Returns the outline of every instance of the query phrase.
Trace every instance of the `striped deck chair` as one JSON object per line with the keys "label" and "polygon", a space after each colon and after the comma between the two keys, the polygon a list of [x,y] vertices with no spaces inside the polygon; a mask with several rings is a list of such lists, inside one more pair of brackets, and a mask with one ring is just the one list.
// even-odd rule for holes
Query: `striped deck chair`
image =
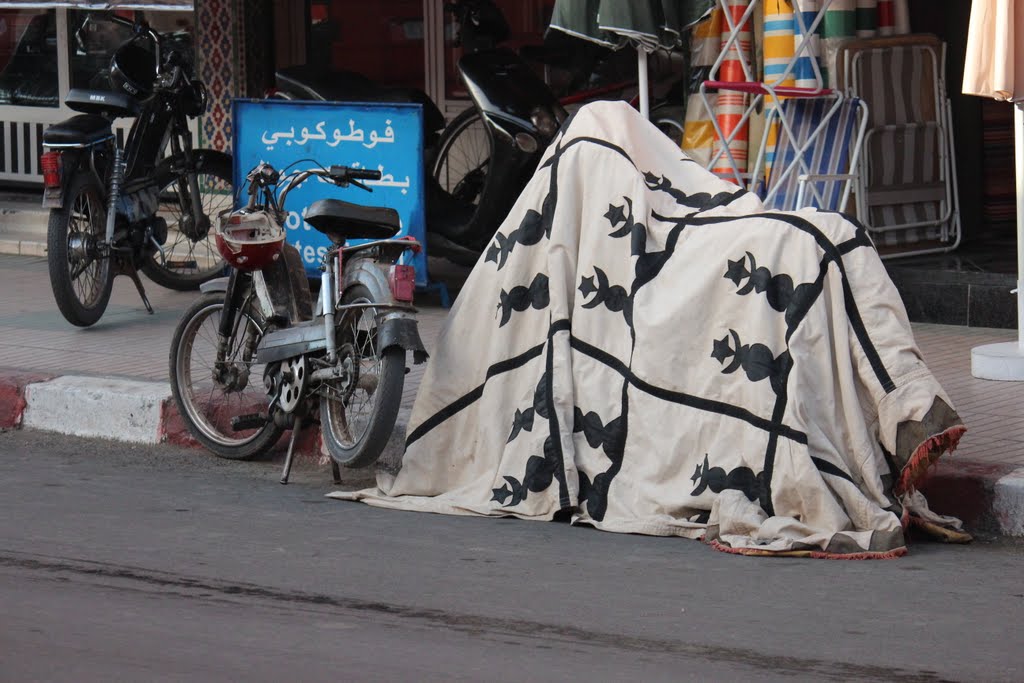
{"label": "striped deck chair", "polygon": [[945,44],[933,35],[909,35],[844,41],[837,50],[837,86],[849,95],[863,98],[870,106],[870,121],[864,147],[863,172],[857,186],[857,212],[883,257],[904,256],[951,250],[960,244],[960,225],[950,107],[945,91]]}
{"label": "striped deck chair", "polygon": [[790,210],[811,206],[824,210],[845,211],[858,172],[859,158],[868,118],[866,105],[858,98],[829,97],[793,98],[783,101],[780,107],[770,111],[766,121],[766,132],[774,120],[780,122],[774,160],[767,177],[758,186],[766,206],[773,209]]}

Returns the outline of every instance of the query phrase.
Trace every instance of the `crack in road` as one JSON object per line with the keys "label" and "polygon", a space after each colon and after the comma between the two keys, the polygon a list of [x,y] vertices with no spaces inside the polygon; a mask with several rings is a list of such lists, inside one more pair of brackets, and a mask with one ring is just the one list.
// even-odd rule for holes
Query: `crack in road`
{"label": "crack in road", "polygon": [[[164,589],[179,589],[217,594],[231,599],[252,598],[299,606],[324,606],[406,620],[413,620],[471,634],[492,633],[546,639],[660,655],[673,654],[716,663],[728,663],[781,674],[810,674],[821,680],[884,680],[905,683],[947,683],[951,681],[932,671],[916,671],[811,658],[762,653],[751,649],[681,642],[677,640],[636,636],[589,630],[572,626],[520,619],[507,619],[347,597],[275,588],[248,583],[222,581],[206,577],[193,577],[152,569],[73,558],[42,556],[0,551],[0,567],[136,582]],[[190,599],[208,600],[211,596],[178,592],[181,596]]]}

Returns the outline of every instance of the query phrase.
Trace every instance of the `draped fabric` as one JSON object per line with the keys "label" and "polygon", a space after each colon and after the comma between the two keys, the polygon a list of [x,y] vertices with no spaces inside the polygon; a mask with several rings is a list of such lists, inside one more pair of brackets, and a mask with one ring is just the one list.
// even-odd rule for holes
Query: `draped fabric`
{"label": "draped fabric", "polygon": [[910,515],[955,529],[957,521],[933,515],[913,486],[925,468],[956,444],[965,427],[918,352],[900,299],[862,227],[838,214],[807,210],[791,213],[766,212],[756,197],[706,172],[626,103],[604,102],[584,106],[566,125],[465,283],[433,350],[408,426],[406,453],[397,472],[378,472],[376,488],[330,495],[399,509],[551,520],[557,513],[607,531],[699,538],[728,552],[855,558],[893,557],[905,553],[904,527]]}
{"label": "draped fabric", "polygon": [[991,2],[977,2],[972,5],[962,89],[964,93],[1002,100],[1017,101],[1024,99],[1024,0],[995,0]]}
{"label": "draped fabric", "polygon": [[[729,179],[737,178],[734,169],[745,172],[748,165],[749,139],[750,127],[745,115],[750,96],[741,92],[723,89],[718,92],[715,115],[721,136],[714,141],[711,170],[721,177]],[[721,50],[724,56],[717,74],[717,81],[740,82],[749,80],[755,76],[751,64],[753,27],[747,11],[751,0],[725,0],[722,25]],[[733,38],[730,26],[735,28],[735,38]]]}

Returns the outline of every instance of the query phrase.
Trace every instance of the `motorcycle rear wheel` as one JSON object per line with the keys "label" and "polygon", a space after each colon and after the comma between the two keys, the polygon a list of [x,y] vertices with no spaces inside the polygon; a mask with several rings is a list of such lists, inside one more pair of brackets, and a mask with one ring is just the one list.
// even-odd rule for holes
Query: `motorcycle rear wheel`
{"label": "motorcycle rear wheel", "polygon": [[184,217],[191,214],[191,206],[182,206],[178,188],[179,182],[188,185],[188,175],[175,173],[173,168],[181,163],[172,161],[161,163],[154,175],[154,180],[160,191],[158,215],[168,222],[168,238],[163,248],[168,261],[163,261],[159,253],[149,252],[142,262],[142,270],[154,282],[171,290],[184,291],[197,289],[201,284],[224,273],[225,263],[216,246],[215,238],[217,215],[233,205],[233,177],[231,156],[220,152],[202,149],[193,152],[197,170],[197,178],[203,212],[210,222],[209,229],[197,239],[180,229]]}
{"label": "motorcycle rear wheel", "polygon": [[[224,294],[212,293],[200,297],[183,314],[172,338],[169,357],[171,388],[177,407],[191,434],[205,447],[220,457],[230,459],[248,459],[263,453],[275,444],[283,431],[267,414],[268,399],[264,390],[263,377],[264,365],[256,365],[254,357],[245,358],[245,343],[254,351],[263,335],[264,329],[257,314],[250,310],[238,311],[233,332],[229,339],[224,361],[217,362],[216,349],[221,313],[224,307]],[[266,420],[251,428],[236,430],[232,425],[232,418],[262,414]]]}
{"label": "motorcycle rear wheel", "polygon": [[102,316],[109,302],[114,274],[109,257],[99,254],[97,245],[105,239],[106,213],[101,186],[91,174],[77,173],[72,178],[62,207],[50,210],[47,235],[48,263],[51,286],[58,308],[67,321],[76,326],[85,327],[96,323]]}
{"label": "motorcycle rear wheel", "polygon": [[[393,432],[402,396],[405,368],[405,350],[395,345],[383,350],[378,347],[377,309],[370,307],[344,312],[336,326],[340,363],[352,363],[349,378],[355,381],[346,388],[341,380],[326,381],[321,388],[320,417],[324,444],[331,458],[340,465],[351,468],[367,467],[380,457]],[[375,303],[371,292],[361,284],[347,289],[342,298],[342,304]]]}

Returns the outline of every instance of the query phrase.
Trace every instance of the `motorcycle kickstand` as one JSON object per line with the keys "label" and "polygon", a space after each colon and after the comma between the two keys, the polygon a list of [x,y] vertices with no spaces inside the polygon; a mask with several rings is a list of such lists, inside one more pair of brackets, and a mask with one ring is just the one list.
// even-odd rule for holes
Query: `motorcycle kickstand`
{"label": "motorcycle kickstand", "polygon": [[282,475],[280,482],[283,485],[288,484],[296,442],[303,423],[297,418],[292,429]]}
{"label": "motorcycle kickstand", "polygon": [[141,298],[149,314],[153,314],[154,310],[145,292],[143,284],[139,276],[138,271],[133,268],[128,273],[134,283]]}
{"label": "motorcycle kickstand", "polygon": [[332,469],[333,483],[337,485],[341,484],[341,477],[340,468],[337,462],[332,459],[331,462]]}

